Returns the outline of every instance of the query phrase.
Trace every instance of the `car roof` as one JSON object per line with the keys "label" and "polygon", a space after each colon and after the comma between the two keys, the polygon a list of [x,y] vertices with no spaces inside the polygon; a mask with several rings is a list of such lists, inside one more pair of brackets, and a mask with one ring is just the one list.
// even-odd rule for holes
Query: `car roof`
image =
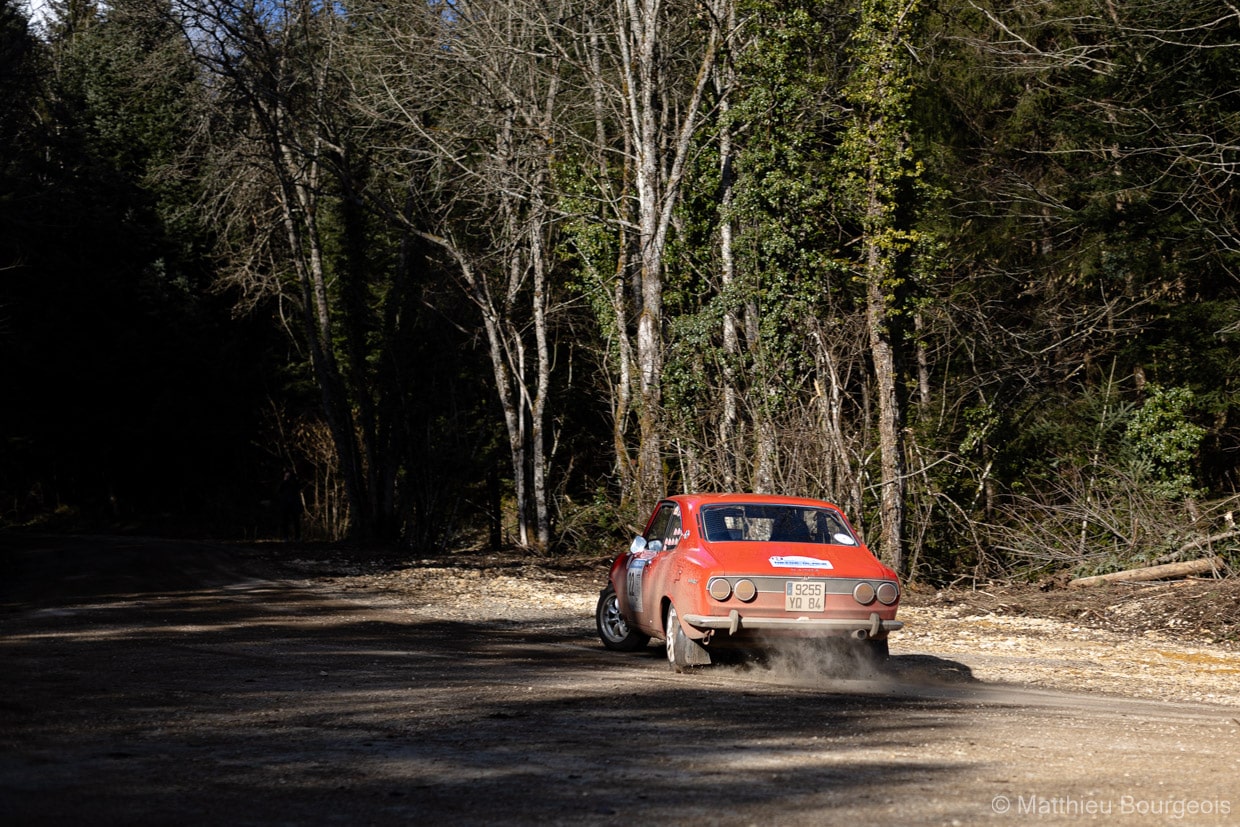
{"label": "car roof", "polygon": [[679,502],[694,510],[704,506],[719,504],[776,504],[831,508],[838,511],[843,510],[832,503],[822,500],[800,497],[769,494],[745,493],[692,493],[670,496],[664,499]]}

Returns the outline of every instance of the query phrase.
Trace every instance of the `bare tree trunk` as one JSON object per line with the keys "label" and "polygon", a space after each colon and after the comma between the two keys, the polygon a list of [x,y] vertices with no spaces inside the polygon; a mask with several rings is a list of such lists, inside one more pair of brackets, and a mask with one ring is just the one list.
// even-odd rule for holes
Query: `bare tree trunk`
{"label": "bare tree trunk", "polygon": [[772,493],[775,488],[774,472],[777,461],[777,441],[774,424],[771,420],[765,406],[765,400],[758,403],[754,425],[756,448],[753,488],[756,493]]}
{"label": "bare tree trunk", "polygon": [[540,148],[528,195],[528,245],[532,275],[531,313],[533,322],[536,360],[533,393],[528,405],[531,424],[532,479],[536,546],[544,551],[550,544],[551,536],[550,508],[547,488],[547,456],[546,407],[551,388],[551,351],[549,341],[549,242],[553,229],[544,194],[550,178],[551,159],[546,148],[552,144],[552,132],[557,114],[559,86],[558,62],[551,72],[540,113],[531,111],[529,118],[539,126],[535,142]]}
{"label": "bare tree trunk", "polygon": [[621,230],[616,275],[611,299],[616,325],[618,375],[613,385],[612,426],[613,445],[622,500],[627,500],[632,497],[637,485],[636,470],[629,448],[627,434],[632,402],[634,354],[631,341],[627,331],[628,322],[625,272],[628,266],[626,253],[627,233]]}
{"label": "bare tree trunk", "polygon": [[550,521],[546,481],[547,475],[545,426],[547,397],[550,387],[551,358],[548,341],[547,296],[547,268],[545,256],[544,225],[546,213],[540,197],[536,193],[530,228],[530,247],[533,276],[532,304],[537,363],[536,367],[535,390],[530,406],[533,497],[537,548],[546,549],[550,543]]}
{"label": "bare tree trunk", "polygon": [[819,379],[816,390],[819,398],[821,426],[827,447],[827,472],[826,489],[830,497],[845,507],[854,520],[860,520],[863,514],[859,477],[847,443],[844,407],[847,396],[845,376],[841,373],[836,344],[825,340],[823,330],[815,330]]}
{"label": "bare tree trunk", "polygon": [[923,313],[919,310],[913,314],[914,328],[916,340],[917,384],[919,405],[928,412],[931,399],[929,360],[924,334],[925,323]]}
{"label": "bare tree trunk", "polygon": [[659,80],[656,63],[660,0],[617,0],[625,5],[620,11],[620,45],[626,71],[628,126],[636,155],[635,172],[637,204],[640,281],[636,344],[639,439],[636,475],[638,501],[644,505],[661,496],[663,487],[661,402],[662,346],[662,240],[667,226],[661,223],[661,184],[659,166],[663,144],[658,121],[658,102]]}
{"label": "bare tree trunk", "polygon": [[[734,221],[731,214],[734,198],[734,155],[732,127],[728,117],[731,109],[730,93],[734,79],[734,70],[730,59],[717,65],[715,83],[718,94],[721,125],[719,140],[720,166],[720,245],[719,249],[722,291],[727,294],[736,281],[736,266],[734,246]],[[735,490],[739,476],[740,447],[737,440],[739,388],[735,362],[739,358],[740,348],[737,316],[730,308],[725,311],[722,323],[723,369],[722,409],[719,422],[719,444],[717,450],[725,490]],[[726,8],[723,18],[726,31],[731,32],[735,27],[735,5],[729,0],[724,0]]]}
{"label": "bare tree trunk", "polygon": [[530,545],[530,506],[527,485],[526,450],[526,419],[524,413],[528,406],[528,392],[525,380],[525,364],[524,343],[513,316],[524,269],[522,235],[518,199],[508,183],[516,174],[512,168],[515,152],[513,131],[516,118],[516,102],[503,101],[503,125],[498,134],[494,157],[497,189],[499,193],[499,219],[503,228],[497,239],[506,251],[506,277],[503,300],[497,306],[486,286],[486,278],[479,273],[478,283],[482,288],[478,298],[487,302],[484,318],[489,315],[495,319],[496,335],[492,348],[492,362],[502,364],[504,369],[495,375],[497,383],[503,382],[499,389],[508,434],[513,476],[518,542],[523,547]]}
{"label": "bare tree trunk", "polygon": [[881,476],[881,509],[882,521],[881,550],[894,570],[901,571],[903,562],[904,487],[902,427],[902,414],[898,392],[895,352],[890,329],[891,321],[887,312],[887,297],[884,288],[890,277],[889,263],[876,238],[866,240],[867,319],[876,388]]}
{"label": "bare tree trunk", "polygon": [[697,126],[703,93],[711,77],[719,42],[719,29],[712,25],[693,88],[681,111],[679,123],[666,123],[663,118],[673,79],[661,75],[659,64],[663,17],[661,0],[616,0],[617,30],[624,85],[625,124],[634,154],[639,262],[640,260],[636,348],[639,438],[636,475],[637,501],[647,506],[664,493],[662,397],[661,392],[663,361],[663,258],[669,228],[692,137]]}
{"label": "bare tree trunk", "polygon": [[608,356],[614,352],[614,374],[609,377],[612,444],[618,488],[622,502],[633,502],[637,488],[636,467],[629,444],[629,430],[633,411],[634,373],[634,345],[630,332],[631,320],[628,284],[632,242],[629,228],[634,222],[631,213],[631,193],[633,146],[632,130],[619,130],[622,145],[619,189],[615,192],[611,168],[612,142],[609,134],[612,112],[608,106],[613,89],[604,71],[604,42],[596,17],[587,16],[584,23],[586,34],[581,41],[582,63],[589,79],[593,126],[592,147],[595,181],[602,200],[614,210],[616,239],[614,269],[608,277],[599,271],[596,260],[589,256],[582,256],[596,284],[609,286],[608,295],[611,317],[603,322],[608,331],[606,346]]}
{"label": "bare tree trunk", "polygon": [[502,409],[509,446],[509,456],[514,475],[514,492],[516,499],[519,544],[527,545],[529,541],[527,519],[524,511],[527,501],[526,487],[524,426],[520,401],[506,354],[512,352],[506,347],[502,320],[497,312],[484,279],[476,271],[472,263],[451,239],[424,233],[424,238],[437,244],[447,251],[456,262],[471,298],[480,310],[499,401]]}
{"label": "bare tree trunk", "polygon": [[[351,408],[345,398],[344,385],[332,347],[332,324],[316,217],[318,162],[311,160],[303,165],[311,179],[305,184],[290,181],[284,190],[291,194],[281,199],[281,209],[290,247],[294,251],[293,262],[302,290],[306,333],[313,368],[321,396],[324,416],[331,434],[344,481],[353,521],[351,529],[362,536],[368,536],[369,524],[366,488],[358,452]],[[284,170],[296,170],[298,166],[288,146],[280,146]]]}

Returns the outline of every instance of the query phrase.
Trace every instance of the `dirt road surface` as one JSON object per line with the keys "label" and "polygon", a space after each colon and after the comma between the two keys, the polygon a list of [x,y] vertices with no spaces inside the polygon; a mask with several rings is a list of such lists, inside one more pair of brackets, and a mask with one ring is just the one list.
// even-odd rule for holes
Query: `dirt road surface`
{"label": "dirt road surface", "polygon": [[1081,824],[1240,824],[1240,655],[1232,644],[1121,632],[925,599],[905,608],[906,631],[893,639],[891,666],[881,674],[860,673],[854,665],[782,657],[673,675],[658,648],[628,656],[604,651],[594,634],[592,612],[602,574],[597,566],[565,570],[502,561],[392,560],[333,550],[133,539],[0,537],[0,825],[421,825],[568,825]]}

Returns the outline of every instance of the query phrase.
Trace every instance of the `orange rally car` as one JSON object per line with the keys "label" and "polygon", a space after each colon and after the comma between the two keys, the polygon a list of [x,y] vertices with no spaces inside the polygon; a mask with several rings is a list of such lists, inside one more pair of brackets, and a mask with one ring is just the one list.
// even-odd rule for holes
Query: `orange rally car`
{"label": "orange rally car", "polygon": [[644,648],[652,638],[665,640],[668,659],[675,672],[712,663],[712,652],[724,648],[762,648],[778,637],[835,637],[849,639],[870,659],[880,661],[887,657],[888,634],[904,625],[895,619],[901,591],[896,574],[867,550],[838,506],[816,500],[766,494],[678,495],[659,502],[644,531],[613,564],[596,609],[596,627],[606,649],[628,651]]}

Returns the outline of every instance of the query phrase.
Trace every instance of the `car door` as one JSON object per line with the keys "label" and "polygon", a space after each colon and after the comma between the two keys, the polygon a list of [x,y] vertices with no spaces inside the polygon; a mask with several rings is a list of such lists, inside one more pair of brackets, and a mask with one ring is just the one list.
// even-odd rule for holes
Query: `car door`
{"label": "car door", "polygon": [[679,543],[681,535],[681,516],[679,504],[668,501],[660,504],[642,537],[645,541],[645,547],[631,555],[628,563],[625,586],[627,601],[636,616],[638,626],[645,630],[659,632],[662,626],[661,608],[660,603],[669,563],[669,556]]}

